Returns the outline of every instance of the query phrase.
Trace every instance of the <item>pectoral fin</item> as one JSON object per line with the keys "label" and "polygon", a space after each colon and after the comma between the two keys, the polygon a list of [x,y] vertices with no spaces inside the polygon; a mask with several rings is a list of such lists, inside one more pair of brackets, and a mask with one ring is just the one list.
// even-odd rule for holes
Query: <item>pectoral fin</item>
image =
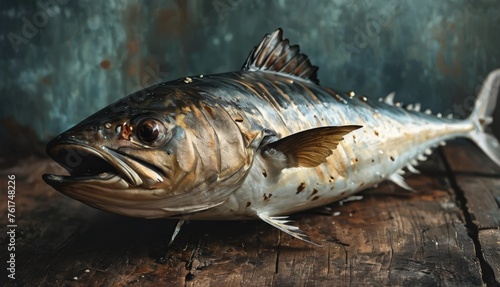
{"label": "pectoral fin", "polygon": [[267,159],[273,160],[280,164],[283,167],[315,167],[325,162],[326,158],[331,155],[336,148],[339,142],[343,140],[343,136],[354,130],[362,127],[350,124],[345,126],[332,126],[316,128],[296,133],[265,145],[261,149],[262,156]]}

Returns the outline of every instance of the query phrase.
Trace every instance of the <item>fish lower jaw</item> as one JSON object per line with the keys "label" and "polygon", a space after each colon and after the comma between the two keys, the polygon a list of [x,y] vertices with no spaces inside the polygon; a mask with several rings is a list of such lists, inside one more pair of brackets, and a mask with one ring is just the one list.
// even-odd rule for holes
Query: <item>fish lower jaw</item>
{"label": "fish lower jaw", "polygon": [[92,186],[96,188],[96,190],[100,190],[104,188],[112,190],[125,190],[129,188],[130,184],[118,174],[109,172],[103,172],[96,175],[70,176],[57,175],[49,174],[44,174],[42,177],[45,182],[60,191],[69,187],[79,189],[79,186]]}
{"label": "fish lower jaw", "polygon": [[48,174],[44,174],[42,177],[44,181],[55,189],[71,197],[86,203],[86,200],[100,201],[104,203],[115,199],[125,203],[129,202],[132,203],[136,200],[150,200],[162,198],[170,195],[168,182],[162,182],[160,186],[151,186],[147,185],[133,186],[125,179],[121,175],[116,173],[107,172],[101,173],[95,176],[83,176],[79,177]]}

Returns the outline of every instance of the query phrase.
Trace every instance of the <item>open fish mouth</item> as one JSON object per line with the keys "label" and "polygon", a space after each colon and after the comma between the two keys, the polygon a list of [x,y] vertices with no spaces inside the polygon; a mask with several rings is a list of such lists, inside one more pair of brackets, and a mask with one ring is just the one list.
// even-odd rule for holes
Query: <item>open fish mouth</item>
{"label": "open fish mouth", "polygon": [[104,146],[97,148],[81,143],[64,143],[52,146],[47,149],[49,155],[69,172],[70,176],[47,174],[43,175],[43,179],[49,184],[53,186],[58,186],[71,183],[85,182],[99,184],[113,184],[117,187],[124,189],[141,186],[147,188],[152,188],[155,184],[163,182],[163,178],[160,171],[153,165],[131,156]]}

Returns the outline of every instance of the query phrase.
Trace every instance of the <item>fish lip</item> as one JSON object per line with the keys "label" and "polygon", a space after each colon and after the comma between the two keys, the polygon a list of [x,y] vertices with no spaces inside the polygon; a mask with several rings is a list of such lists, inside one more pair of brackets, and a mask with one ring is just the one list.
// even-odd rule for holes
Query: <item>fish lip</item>
{"label": "fish lip", "polygon": [[[78,176],[80,177],[69,176],[50,174],[43,174],[42,179],[48,184],[54,187],[58,187],[65,184],[74,183],[94,181],[98,181],[101,183],[107,182],[111,184],[113,183],[113,179],[119,178],[119,180],[126,182],[121,176],[115,173],[106,173],[101,173],[97,175],[93,176]],[[128,183],[127,181],[127,185],[129,185]]]}
{"label": "fish lip", "polygon": [[[113,154],[112,150],[104,146],[97,148],[84,143],[79,142],[67,141],[67,142],[55,144],[51,143],[47,146],[47,152],[49,156],[66,169],[70,174],[70,176],[66,176],[46,174],[42,177],[46,182],[58,185],[68,182],[87,181],[91,180],[96,181],[107,181],[115,176],[119,176],[127,182],[129,186],[140,186],[143,182],[140,176],[132,167],[116,156],[116,150]],[[78,163],[70,162],[70,155],[75,160],[79,161]],[[100,158],[103,162],[98,162]],[[87,172],[84,171],[88,168]]]}

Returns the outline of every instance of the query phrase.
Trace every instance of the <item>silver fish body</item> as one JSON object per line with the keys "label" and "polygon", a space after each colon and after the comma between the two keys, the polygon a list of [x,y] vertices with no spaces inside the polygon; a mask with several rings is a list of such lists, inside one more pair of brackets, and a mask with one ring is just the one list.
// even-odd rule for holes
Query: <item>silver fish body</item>
{"label": "silver fish body", "polygon": [[68,177],[45,175],[44,179],[61,192],[100,209],[125,215],[149,218],[168,217],[188,219],[236,219],[259,218],[293,236],[307,241],[307,237],[295,227],[288,225],[285,215],[334,202],[388,179],[409,190],[399,172],[405,167],[414,172],[414,161],[425,159],[425,154],[446,140],[457,137],[468,137],[474,141],[500,166],[499,142],[483,130],[490,122],[500,83],[500,70],[493,72],[487,79],[470,118],[463,120],[447,119],[426,114],[414,109],[408,110],[392,103],[393,94],[384,101],[373,100],[353,92],[342,93],[319,85],[315,76],[317,68],[310,65],[306,57],[281,37],[283,32],[279,29],[266,37],[251,53],[242,71],[214,75],[188,77],[152,87],[129,96],[100,111],[50,142],[47,148],[48,153],[72,174]]}

